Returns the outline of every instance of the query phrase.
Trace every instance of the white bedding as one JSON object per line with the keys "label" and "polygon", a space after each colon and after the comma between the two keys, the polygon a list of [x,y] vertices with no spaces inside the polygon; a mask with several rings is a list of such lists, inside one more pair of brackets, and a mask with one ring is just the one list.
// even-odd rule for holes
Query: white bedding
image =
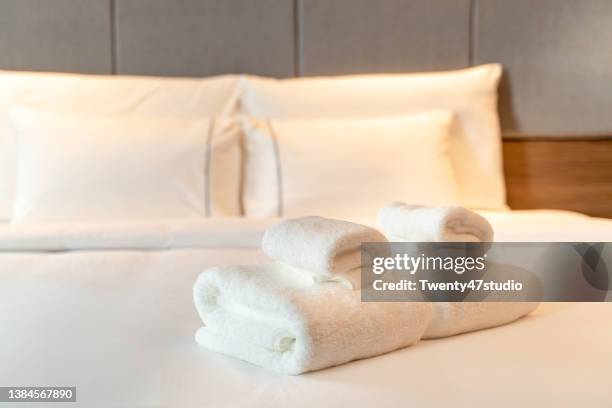
{"label": "white bedding", "polygon": [[[151,224],[144,223],[33,227],[0,226],[0,386],[36,385],[77,386],[78,403],[65,406],[104,407],[124,406],[223,407],[430,406],[611,406],[612,392],[609,386],[612,369],[612,304],[543,304],[534,314],[509,326],[440,340],[423,341],[415,346],[379,357],[296,377],[281,376],[198,347],[192,337],[201,324],[192,303],[191,288],[198,273],[209,266],[265,262],[264,256],[257,247],[264,227],[274,220],[223,220],[181,224],[169,220]],[[484,213],[493,222],[497,240],[612,241],[612,222],[565,212]]]}

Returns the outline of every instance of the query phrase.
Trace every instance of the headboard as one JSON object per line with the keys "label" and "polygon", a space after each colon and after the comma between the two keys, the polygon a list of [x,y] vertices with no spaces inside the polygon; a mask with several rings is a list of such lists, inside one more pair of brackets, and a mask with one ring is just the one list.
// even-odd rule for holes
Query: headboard
{"label": "headboard", "polygon": [[[280,77],[381,72],[405,72],[459,68],[494,61],[504,64],[505,71],[500,90],[500,111],[505,138],[504,153],[510,205],[515,208],[549,207],[574,209],[596,215],[612,217],[612,33],[612,1],[603,0],[183,0],[0,0],[0,69],[60,71],[91,73],[198,76],[226,73],[246,73]],[[564,192],[550,193],[552,186],[564,186]]]}

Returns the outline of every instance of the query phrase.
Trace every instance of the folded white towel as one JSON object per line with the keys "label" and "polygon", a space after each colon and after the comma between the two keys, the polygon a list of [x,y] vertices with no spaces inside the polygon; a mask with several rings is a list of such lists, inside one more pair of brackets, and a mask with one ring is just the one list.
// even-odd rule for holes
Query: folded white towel
{"label": "folded white towel", "polygon": [[352,288],[356,289],[360,287],[361,266],[361,244],[365,242],[386,242],[387,240],[382,233],[370,227],[345,221],[324,218],[316,216],[311,216],[287,220],[274,225],[265,232],[262,243],[263,252],[276,261],[306,273],[318,282],[327,281],[337,281],[349,284]]}
{"label": "folded white towel", "polygon": [[475,302],[470,300],[476,300],[480,295],[473,299],[468,296],[468,302],[437,302],[433,304],[433,315],[432,320],[423,338],[432,338],[445,337],[478,330],[495,327],[512,322],[528,314],[537,308],[540,302],[526,302],[527,299],[531,300],[540,298],[542,293],[538,278],[529,271],[515,266],[492,262],[488,262],[486,279],[491,279],[498,282],[513,280],[524,283],[529,290],[514,293],[508,292],[489,292],[484,296],[488,301]]}
{"label": "folded white towel", "polygon": [[528,314],[537,308],[540,303],[534,302],[437,302],[433,304],[433,318],[423,337],[425,339],[446,337],[468,332],[500,326],[514,321]]}
{"label": "folded white towel", "polygon": [[320,285],[312,285],[308,278],[273,266],[234,266],[209,269],[199,276],[194,287],[194,300],[198,313],[205,325],[196,332],[196,341],[209,349],[229,355],[275,371],[288,374],[298,374],[381,354],[414,344],[421,338],[430,320],[432,307],[431,303],[368,303],[360,301],[360,293],[335,283]]}
{"label": "folded white towel", "polygon": [[428,242],[493,242],[493,229],[487,220],[475,212],[459,206],[437,207],[428,207],[408,205],[404,203],[396,202],[383,207],[378,214],[379,224],[387,237],[391,241]]}

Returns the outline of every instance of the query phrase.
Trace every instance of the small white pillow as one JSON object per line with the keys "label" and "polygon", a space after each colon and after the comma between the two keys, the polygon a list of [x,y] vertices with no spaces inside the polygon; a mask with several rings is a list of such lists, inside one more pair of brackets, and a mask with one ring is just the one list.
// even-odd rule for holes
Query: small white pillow
{"label": "small white pillow", "polygon": [[457,203],[455,179],[449,154],[449,134],[453,117],[451,112],[440,111],[403,117],[354,119],[259,120],[244,118],[243,123],[246,133],[243,202],[247,216],[291,216],[320,215],[345,219],[372,218],[385,202],[400,201],[432,205]]}
{"label": "small white pillow", "polygon": [[[70,115],[115,117],[146,116],[193,119],[233,114],[237,106],[238,84],[238,76],[222,76],[206,78],[163,78],[153,77],[90,75],[4,71],[0,71],[0,223],[10,218],[15,197],[16,181],[16,139],[12,130],[9,112],[15,107],[23,105],[42,110]],[[230,215],[240,215],[238,210]]]}
{"label": "small white pillow", "polygon": [[502,71],[500,64],[488,64],[461,70],[428,73],[360,75],[329,77],[310,77],[278,80],[258,77],[249,77],[241,101],[242,113],[255,117],[279,119],[332,118],[354,118],[380,116],[388,117],[441,109],[454,111],[457,119],[451,137],[451,156],[456,173],[461,204],[476,208],[505,209],[505,185],[502,166],[501,139],[497,106],[497,87]]}
{"label": "small white pillow", "polygon": [[110,118],[86,118],[41,112],[25,108],[17,108],[10,113],[17,137],[18,151],[17,190],[12,219],[13,223],[96,221],[203,217],[211,214],[215,208],[234,207],[239,191],[223,191],[221,195],[211,194],[211,182],[223,184],[224,177],[229,185],[239,185],[239,170],[229,171],[216,165],[214,152],[227,156],[219,163],[229,163],[228,157],[233,157],[232,167],[239,169],[237,126],[230,126],[226,120],[203,119],[199,120],[160,119],[144,117]]}

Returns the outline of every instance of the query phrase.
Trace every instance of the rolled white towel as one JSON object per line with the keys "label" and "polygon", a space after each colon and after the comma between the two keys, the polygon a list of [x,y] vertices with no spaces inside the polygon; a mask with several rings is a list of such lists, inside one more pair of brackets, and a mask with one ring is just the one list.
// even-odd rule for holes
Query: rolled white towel
{"label": "rolled white towel", "polygon": [[530,272],[521,268],[510,265],[493,262],[488,262],[487,267],[487,278],[499,282],[514,280],[525,283],[530,289],[523,292],[489,292],[484,297],[487,301],[471,301],[459,302],[437,302],[433,304],[433,317],[423,338],[433,338],[444,337],[498,326],[510,323],[530,313],[538,307],[539,302],[527,302],[527,301],[541,298],[542,290],[538,285],[539,279]]}
{"label": "rolled white towel", "polygon": [[262,248],[264,253],[276,261],[280,263],[305,273],[317,282],[328,281],[337,281],[348,284],[354,289],[360,288],[361,266],[361,244],[365,242],[388,242],[383,234],[373,228],[351,222],[324,218],[316,216],[311,216],[287,220],[274,225],[267,229],[262,240]]}
{"label": "rolled white towel", "polygon": [[510,323],[530,313],[538,307],[539,302],[437,302],[433,304],[433,318],[423,337],[425,339],[446,337],[455,335],[499,326]]}
{"label": "rolled white towel", "polygon": [[[494,234],[491,225],[485,218],[474,212],[465,208],[456,206],[446,207],[433,207],[413,206],[398,202],[387,205],[378,212],[379,224],[387,237],[391,241],[426,242],[492,242]],[[432,320],[423,338],[434,338],[445,337],[478,330],[495,327],[512,322],[528,314],[537,308],[539,302],[511,301],[489,301],[487,302],[434,302]]]}
{"label": "rolled white towel", "polygon": [[493,242],[493,230],[489,222],[483,217],[475,212],[459,206],[435,207],[425,207],[396,202],[383,207],[378,214],[379,225],[387,237],[391,241],[426,242]]}
{"label": "rolled white towel", "polygon": [[428,303],[369,303],[360,301],[360,292],[351,290],[340,284],[312,285],[307,278],[273,266],[232,266],[211,269],[202,273],[196,281],[193,294],[197,311],[205,325],[196,332],[196,341],[208,349],[241,359],[274,371],[294,375],[385,353],[416,343],[424,333],[431,318],[432,305]]}

